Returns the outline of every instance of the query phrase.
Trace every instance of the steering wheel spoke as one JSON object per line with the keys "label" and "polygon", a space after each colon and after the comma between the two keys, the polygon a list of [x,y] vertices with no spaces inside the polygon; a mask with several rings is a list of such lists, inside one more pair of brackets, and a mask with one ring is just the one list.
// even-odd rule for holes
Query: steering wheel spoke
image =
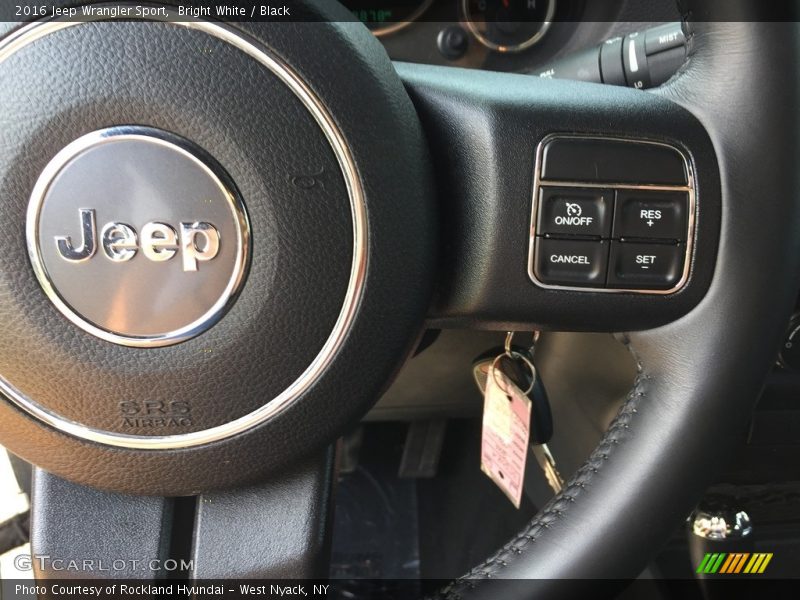
{"label": "steering wheel spoke", "polygon": [[664,97],[625,88],[526,76],[402,63],[396,65],[425,126],[436,166],[445,244],[438,290],[429,318],[438,326],[539,327],[601,331],[645,330],[674,320],[691,310],[705,294],[714,271],[720,216],[720,196],[715,153],[704,128],[691,113]]}
{"label": "steering wheel spoke", "polygon": [[334,465],[334,448],[330,447],[323,452],[304,459],[259,485],[176,498],[136,496],[107,492],[72,483],[39,469],[34,470],[32,503],[31,566],[37,579],[104,578],[149,581],[169,579],[196,580],[243,579],[321,579],[327,577],[329,565]]}

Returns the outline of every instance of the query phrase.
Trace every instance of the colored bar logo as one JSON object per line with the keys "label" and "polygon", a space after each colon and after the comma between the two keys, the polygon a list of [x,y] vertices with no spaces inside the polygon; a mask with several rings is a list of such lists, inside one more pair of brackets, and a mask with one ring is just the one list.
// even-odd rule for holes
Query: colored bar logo
{"label": "colored bar logo", "polygon": [[695,573],[712,574],[762,574],[773,557],[773,553],[706,553],[703,559],[697,569]]}

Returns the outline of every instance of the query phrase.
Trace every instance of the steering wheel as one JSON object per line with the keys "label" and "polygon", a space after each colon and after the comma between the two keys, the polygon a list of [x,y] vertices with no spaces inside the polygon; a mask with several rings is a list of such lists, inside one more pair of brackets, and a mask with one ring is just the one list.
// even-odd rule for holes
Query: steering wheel
{"label": "steering wheel", "polygon": [[[134,520],[138,534],[106,536],[148,553],[181,524],[167,497],[198,496],[195,538],[198,576],[325,576],[324,533],[329,525],[334,441],[370,407],[414,347],[423,326],[618,332],[639,365],[635,386],[597,449],[555,498],[507,546],[442,592],[455,597],[497,597],[501,579],[512,579],[503,597],[553,594],[567,579],[634,578],[690,509],[743,429],[775,355],[796,295],[800,265],[798,182],[798,30],[793,24],[760,22],[756,6],[740,3],[735,21],[714,20],[716,3],[699,0],[682,5],[690,56],[678,75],[652,93],[625,88],[390,62],[380,44],[338,4],[303,0],[294,8],[310,22],[224,23],[199,18],[171,24],[157,13],[132,22],[105,13],[82,24],[56,18],[5,26],[0,47],[2,123],[0,130],[0,218],[7,228],[0,241],[0,388],[0,442],[38,467],[33,504],[33,549],[98,548],[97,529],[64,517],[76,506],[101,511],[123,531]],[[685,280],[672,293],[638,293],[537,285],[527,271],[538,144],[553,134],[657,143],[684,157],[694,197]]]}

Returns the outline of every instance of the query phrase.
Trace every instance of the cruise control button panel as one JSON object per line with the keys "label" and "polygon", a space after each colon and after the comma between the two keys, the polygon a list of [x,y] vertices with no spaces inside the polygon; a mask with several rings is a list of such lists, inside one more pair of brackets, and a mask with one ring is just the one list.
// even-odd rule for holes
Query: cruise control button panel
{"label": "cruise control button panel", "polygon": [[540,193],[540,206],[537,230],[544,234],[560,234],[580,236],[593,236],[608,238],[611,230],[613,199],[613,191],[609,190],[585,188],[541,188]]}
{"label": "cruise control button panel", "polygon": [[578,289],[604,292],[673,293],[686,283],[691,258],[695,207],[694,184],[689,161],[679,148],[658,142],[563,134],[549,136],[539,145],[535,173],[528,269],[531,280],[540,287]]}

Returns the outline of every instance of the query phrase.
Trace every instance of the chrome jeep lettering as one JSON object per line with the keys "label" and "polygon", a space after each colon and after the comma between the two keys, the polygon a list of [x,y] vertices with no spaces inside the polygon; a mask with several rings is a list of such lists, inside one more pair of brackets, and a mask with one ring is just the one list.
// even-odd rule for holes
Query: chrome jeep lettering
{"label": "chrome jeep lettering", "polygon": [[[141,236],[131,224],[113,221],[104,225],[100,233],[100,245],[106,258],[112,262],[121,263],[129,261],[135,257],[140,249],[145,257],[154,262],[167,262],[180,252],[182,256],[182,266],[184,271],[193,272],[198,270],[198,263],[212,260],[218,255],[220,247],[220,234],[216,227],[210,223],[200,221],[180,223],[180,234],[169,224],[155,221],[147,223],[141,228]],[[65,260],[71,262],[83,262],[93,257],[97,250],[96,213],[94,209],[80,209],[81,237],[77,246],[70,236],[54,236],[59,255]]]}
{"label": "chrome jeep lettering", "polygon": [[58,250],[61,256],[66,260],[73,262],[80,262],[87,260],[93,256],[96,250],[95,242],[96,234],[95,210],[91,209],[79,209],[79,210],[81,226],[81,235],[82,237],[80,245],[76,247],[70,236],[56,236],[55,239]]}
{"label": "chrome jeep lettering", "polygon": [[101,242],[105,255],[111,260],[115,262],[124,262],[129,260],[134,257],[138,249],[138,241],[136,231],[126,224],[112,222],[103,227],[101,234]]}
{"label": "chrome jeep lettering", "polygon": [[[201,222],[188,223],[181,222],[181,246],[183,253],[183,271],[197,271],[197,262],[211,260],[218,254],[219,250],[220,237],[217,229],[209,223]],[[204,239],[201,243],[198,237]]]}
{"label": "chrome jeep lettering", "polygon": [[157,262],[167,261],[173,257],[178,251],[178,239],[176,231],[168,224],[157,222],[151,222],[142,227],[141,238],[142,250],[146,257],[151,260]]}

